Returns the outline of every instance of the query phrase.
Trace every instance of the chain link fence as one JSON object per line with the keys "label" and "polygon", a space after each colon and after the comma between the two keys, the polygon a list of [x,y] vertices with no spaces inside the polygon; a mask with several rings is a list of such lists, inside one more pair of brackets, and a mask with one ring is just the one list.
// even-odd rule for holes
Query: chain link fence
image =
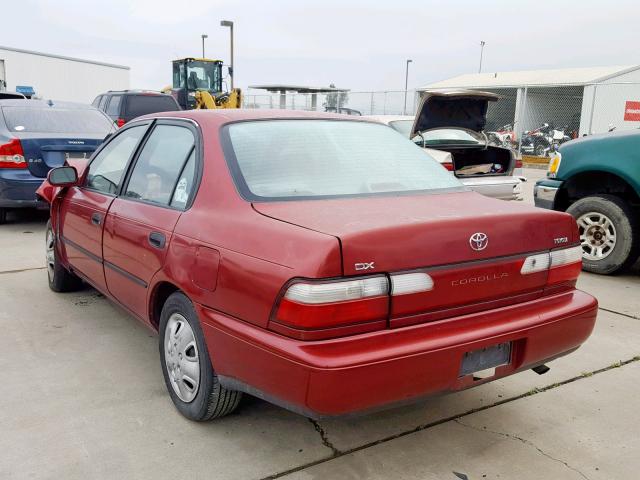
{"label": "chain link fence", "polygon": [[266,93],[249,89],[243,96],[243,108],[279,108],[312,111],[329,111],[360,115],[414,115],[419,99],[419,93],[414,90],[406,91],[344,92],[300,93]]}
{"label": "chain link fence", "polygon": [[[604,82],[595,84],[579,85],[568,85],[522,86],[507,88],[477,89],[500,94],[500,101],[489,103],[485,132],[491,144],[511,148],[521,155],[546,157],[563,143],[582,136],[604,133],[615,130],[640,129],[640,83],[626,83]],[[280,108],[313,111],[329,111],[355,115],[415,115],[423,91],[416,90],[400,91],[297,93],[280,93],[266,94],[262,91],[250,90],[243,95],[244,108]]]}

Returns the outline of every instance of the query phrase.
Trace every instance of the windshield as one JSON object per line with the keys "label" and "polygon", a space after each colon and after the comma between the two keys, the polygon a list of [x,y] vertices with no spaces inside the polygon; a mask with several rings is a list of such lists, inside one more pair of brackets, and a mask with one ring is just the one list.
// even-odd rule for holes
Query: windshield
{"label": "windshield", "polygon": [[369,195],[379,193],[396,193],[464,188],[460,182],[424,151],[383,125],[365,121],[306,120],[276,120],[234,123],[225,129],[231,148],[224,149],[238,187],[245,197],[256,199],[285,199]]}
{"label": "windshield", "polygon": [[[425,145],[462,144],[476,144],[484,141],[482,136],[465,130],[455,129],[438,129],[428,131],[423,133]],[[390,126],[407,137],[410,135],[413,124],[413,120],[397,120],[389,123]],[[411,139],[417,144],[422,145],[423,139],[419,135]]]}
{"label": "windshield", "polygon": [[187,62],[187,74],[186,78],[187,82],[187,87],[189,90],[202,89],[212,90],[217,92],[221,90],[220,73],[220,69],[218,64],[214,62],[196,61]]}
{"label": "windshield", "polygon": [[95,109],[69,109],[46,107],[42,108],[26,107],[3,107],[2,110],[8,129],[13,132],[30,133],[81,133],[107,135],[113,130],[113,124],[105,115]]}

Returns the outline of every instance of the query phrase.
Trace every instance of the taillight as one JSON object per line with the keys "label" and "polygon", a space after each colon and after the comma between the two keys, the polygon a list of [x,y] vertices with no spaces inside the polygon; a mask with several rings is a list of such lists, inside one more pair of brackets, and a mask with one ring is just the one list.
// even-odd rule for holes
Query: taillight
{"label": "taillight", "polygon": [[119,118],[116,120],[116,124],[118,128],[122,127],[125,123],[125,120],[123,118]]}
{"label": "taillight", "polygon": [[271,319],[270,329],[291,337],[306,340],[326,339],[344,335],[368,332],[386,328],[390,310],[390,297],[418,295],[433,289],[433,281],[427,273],[413,272],[389,276],[375,276],[333,281],[302,281],[291,284],[284,292]]}
{"label": "taillight", "polygon": [[517,158],[515,164],[515,168],[523,168],[523,163],[521,158]]}
{"label": "taillight", "polygon": [[449,171],[454,171],[454,166],[452,162],[444,162],[440,164]]}
{"label": "taillight", "polygon": [[361,332],[385,327],[389,309],[389,283],[386,276],[374,276],[351,280],[310,282],[304,281],[294,283],[288,287],[281,299],[270,324],[272,329],[296,338],[305,339],[327,338],[340,335],[335,330],[351,327],[350,332]]}
{"label": "taillight", "polygon": [[0,144],[0,168],[15,168],[23,169],[28,167],[27,163],[25,159],[21,143],[18,139],[13,139],[5,144]]}
{"label": "taillight", "polygon": [[545,293],[550,293],[568,289],[574,288],[582,267],[582,246],[574,246],[574,247],[552,250],[551,252],[532,255],[526,258],[521,268],[521,274],[525,275],[543,271],[548,271],[545,289]]}

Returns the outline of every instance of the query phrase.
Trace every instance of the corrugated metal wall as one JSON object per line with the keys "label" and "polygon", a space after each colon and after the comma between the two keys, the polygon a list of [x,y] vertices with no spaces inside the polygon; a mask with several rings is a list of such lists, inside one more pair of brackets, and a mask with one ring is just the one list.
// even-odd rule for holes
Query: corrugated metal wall
{"label": "corrugated metal wall", "polygon": [[21,52],[0,48],[0,60],[4,60],[5,77],[8,91],[15,91],[18,85],[33,87],[37,95],[45,99],[49,99],[90,103],[97,94],[110,90],[129,89],[130,69],[42,55],[43,54]]}

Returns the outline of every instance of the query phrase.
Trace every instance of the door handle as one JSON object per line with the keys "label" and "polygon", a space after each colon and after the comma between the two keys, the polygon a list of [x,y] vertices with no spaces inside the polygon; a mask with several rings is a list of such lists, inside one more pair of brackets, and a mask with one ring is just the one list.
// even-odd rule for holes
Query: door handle
{"label": "door handle", "polygon": [[102,221],[102,215],[99,213],[96,212],[91,215],[91,223],[95,225],[100,225]]}
{"label": "door handle", "polygon": [[164,234],[159,232],[151,232],[148,237],[148,241],[151,246],[155,248],[162,249],[164,248],[166,240],[166,238]]}

